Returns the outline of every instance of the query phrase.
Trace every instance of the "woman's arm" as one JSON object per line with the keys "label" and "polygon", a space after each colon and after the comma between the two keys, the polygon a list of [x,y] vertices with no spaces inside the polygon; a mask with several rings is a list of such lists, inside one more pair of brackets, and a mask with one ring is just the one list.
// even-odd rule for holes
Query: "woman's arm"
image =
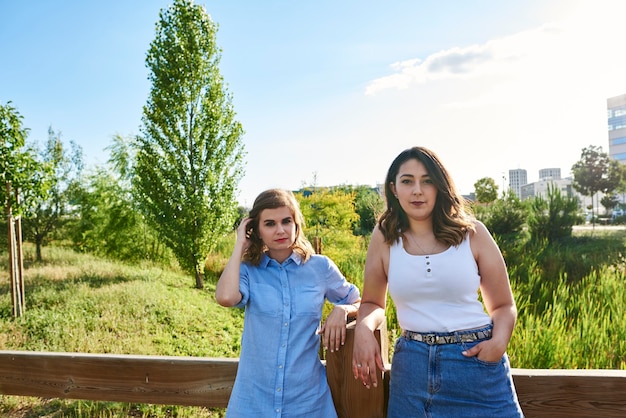
{"label": "woman's arm", "polygon": [[357,315],[357,324],[355,330],[355,337],[353,355],[353,372],[355,379],[360,377],[366,387],[377,386],[379,374],[377,368],[384,372],[384,362],[381,355],[380,347],[374,335],[374,331],[384,322],[387,292],[387,270],[389,258],[389,247],[377,226],[373,232],[367,254],[364,272],[364,282],[362,299]]}
{"label": "woman's arm", "polygon": [[215,296],[218,303],[223,306],[228,307],[234,306],[241,301],[242,297],[239,289],[240,271],[242,256],[249,245],[249,241],[246,235],[248,224],[252,219],[247,218],[242,221],[237,229],[237,237],[233,252],[224,269],[216,286]]}
{"label": "woman's arm", "polygon": [[504,259],[499,248],[488,230],[481,222],[476,222],[476,231],[471,238],[472,251],[477,262],[481,278],[480,288],[485,307],[493,322],[493,334],[491,339],[483,342],[464,353],[468,356],[478,356],[481,360],[490,361],[499,361],[506,351],[516,322],[517,312]]}

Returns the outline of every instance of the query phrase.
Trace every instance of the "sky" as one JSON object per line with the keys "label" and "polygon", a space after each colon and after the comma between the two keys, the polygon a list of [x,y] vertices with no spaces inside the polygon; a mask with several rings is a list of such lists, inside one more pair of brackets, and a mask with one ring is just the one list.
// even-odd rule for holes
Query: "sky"
{"label": "sky", "polygon": [[[491,176],[499,187],[508,187],[508,170],[527,169],[529,183],[537,180],[541,168],[560,168],[563,177],[568,177],[583,148],[594,144],[608,153],[606,99],[626,93],[626,38],[624,34],[625,0],[438,0],[358,1],[196,0],[219,26],[216,41],[221,50],[220,70],[244,131],[244,175],[239,184],[238,203],[250,208],[256,195],[267,188],[278,187],[295,190],[303,186],[376,185],[383,182],[390,163],[404,149],[418,145],[434,149],[449,170],[460,193],[470,194],[477,179]],[[11,102],[23,118],[31,142],[45,143],[49,128],[82,147],[88,168],[105,164],[113,135],[132,136],[140,134],[142,110],[150,89],[145,59],[161,11],[173,2],[164,0],[0,0],[0,104]]]}

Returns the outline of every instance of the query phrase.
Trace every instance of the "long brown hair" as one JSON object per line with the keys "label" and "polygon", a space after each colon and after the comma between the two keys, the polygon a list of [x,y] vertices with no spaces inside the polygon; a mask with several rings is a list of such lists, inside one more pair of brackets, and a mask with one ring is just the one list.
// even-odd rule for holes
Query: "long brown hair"
{"label": "long brown hair", "polygon": [[465,200],[456,190],[453,180],[437,155],[432,151],[423,147],[413,147],[403,151],[394,159],[387,173],[385,184],[385,195],[387,207],[379,219],[378,225],[388,244],[395,242],[409,227],[408,217],[393,193],[391,185],[395,183],[401,165],[412,158],[423,163],[438,192],[432,216],[434,234],[437,240],[452,246],[459,245],[463,240],[467,231],[474,230],[474,219],[466,205]]}
{"label": "long brown hair", "polygon": [[250,224],[251,229],[249,233],[250,244],[243,255],[243,261],[249,262],[253,265],[259,265],[262,256],[267,249],[257,232],[259,227],[260,215],[263,210],[268,209],[275,209],[281,207],[287,207],[291,211],[296,228],[296,237],[292,247],[294,251],[300,255],[305,263],[314,252],[312,246],[303,233],[304,219],[297,201],[291,191],[279,189],[269,189],[259,194],[255,200],[249,215],[251,219]]}

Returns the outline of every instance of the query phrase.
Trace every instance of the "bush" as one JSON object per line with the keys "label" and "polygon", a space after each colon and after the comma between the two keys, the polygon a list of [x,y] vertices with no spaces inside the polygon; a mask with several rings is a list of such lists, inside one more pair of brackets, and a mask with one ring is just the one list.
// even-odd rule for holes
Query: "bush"
{"label": "bush", "polygon": [[531,209],[528,224],[531,239],[540,241],[546,238],[550,243],[558,239],[571,236],[572,232],[572,226],[583,222],[578,212],[578,199],[568,196],[563,196],[558,188],[549,185],[547,199],[538,196],[533,199],[530,206]]}

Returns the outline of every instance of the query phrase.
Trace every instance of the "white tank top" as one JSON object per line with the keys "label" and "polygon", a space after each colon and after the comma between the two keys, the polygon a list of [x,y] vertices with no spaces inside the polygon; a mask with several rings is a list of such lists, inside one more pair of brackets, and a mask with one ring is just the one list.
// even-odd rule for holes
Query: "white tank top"
{"label": "white tank top", "polygon": [[396,307],[398,320],[402,329],[419,332],[449,332],[478,328],[492,322],[478,298],[480,279],[477,265],[470,248],[469,233],[458,247],[452,246],[442,253],[424,256],[408,254],[402,244],[401,238],[390,247],[390,255],[388,277],[388,289]]}

